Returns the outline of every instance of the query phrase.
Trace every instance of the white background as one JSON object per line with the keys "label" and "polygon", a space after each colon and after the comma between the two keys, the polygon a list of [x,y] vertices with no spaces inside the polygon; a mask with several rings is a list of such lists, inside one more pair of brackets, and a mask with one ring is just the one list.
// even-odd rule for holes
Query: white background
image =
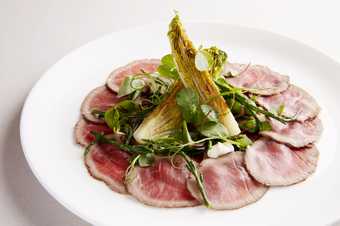
{"label": "white background", "polygon": [[157,21],[168,21],[174,9],[178,10],[184,20],[215,21],[265,29],[296,39],[320,50],[340,62],[340,2],[336,0],[332,1],[294,0],[277,1],[251,0],[206,0],[202,1],[194,0],[161,0],[149,1],[145,0],[115,1],[75,0],[28,0],[24,1],[14,0],[0,0],[0,155],[0,225],[15,226],[20,225],[57,226],[88,225],[58,204],[39,184],[32,174],[25,160],[20,146],[18,125],[20,113],[24,100],[30,89],[40,76],[55,62],[70,51],[82,45],[107,33],[137,26]]}

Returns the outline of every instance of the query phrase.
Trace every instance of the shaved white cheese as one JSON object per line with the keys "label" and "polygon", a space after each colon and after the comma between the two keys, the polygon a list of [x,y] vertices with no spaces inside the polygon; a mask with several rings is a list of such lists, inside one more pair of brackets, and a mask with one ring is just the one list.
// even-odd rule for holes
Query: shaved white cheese
{"label": "shaved white cheese", "polygon": [[130,82],[132,83],[130,84],[133,89],[138,90],[142,89],[145,85],[145,83],[143,79],[134,79]]}
{"label": "shaved white cheese", "polygon": [[211,65],[211,61],[212,61],[211,57],[204,51],[198,51],[195,57],[195,66],[197,70],[202,71],[208,71]]}
{"label": "shaved white cheese", "polygon": [[221,156],[229,153],[234,151],[234,148],[232,144],[228,143],[221,143],[219,142],[213,146],[208,150],[207,154],[209,158],[217,158]]}

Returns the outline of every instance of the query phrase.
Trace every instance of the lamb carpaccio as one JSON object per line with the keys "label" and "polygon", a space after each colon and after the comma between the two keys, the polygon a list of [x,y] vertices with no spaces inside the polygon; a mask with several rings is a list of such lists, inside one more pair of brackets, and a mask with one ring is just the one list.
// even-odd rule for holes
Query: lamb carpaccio
{"label": "lamb carpaccio", "polygon": [[151,206],[168,208],[197,206],[202,204],[213,209],[226,210],[244,207],[261,199],[270,187],[291,185],[305,180],[316,170],[319,152],[315,145],[322,132],[322,124],[319,117],[320,107],[312,96],[302,89],[290,83],[290,78],[273,70],[266,66],[234,63],[228,62],[226,52],[215,47],[195,49],[185,32],[177,15],[170,23],[168,35],[172,52],[160,59],[143,59],[134,61],[113,71],[109,76],[105,85],[93,89],[86,97],[81,106],[81,118],[76,124],[74,133],[76,142],[85,148],[84,161],[90,175],[108,185],[113,191],[131,195],[141,202]]}

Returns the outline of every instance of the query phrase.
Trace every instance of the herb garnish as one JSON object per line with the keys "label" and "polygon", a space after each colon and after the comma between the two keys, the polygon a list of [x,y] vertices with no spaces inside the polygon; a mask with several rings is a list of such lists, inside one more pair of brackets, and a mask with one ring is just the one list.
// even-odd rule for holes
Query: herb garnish
{"label": "herb garnish", "polygon": [[175,80],[178,79],[179,75],[177,71],[176,66],[174,62],[173,58],[171,54],[168,54],[163,57],[162,56],[161,63],[157,70],[160,75],[166,77],[170,78]]}

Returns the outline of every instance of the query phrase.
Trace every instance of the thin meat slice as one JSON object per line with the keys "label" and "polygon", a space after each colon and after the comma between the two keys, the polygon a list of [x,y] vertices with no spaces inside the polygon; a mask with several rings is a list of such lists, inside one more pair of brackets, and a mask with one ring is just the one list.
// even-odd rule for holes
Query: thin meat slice
{"label": "thin meat slice", "polygon": [[271,123],[272,130],[268,131],[262,131],[261,134],[279,142],[284,143],[297,148],[302,147],[317,141],[321,135],[323,127],[320,118],[315,118],[302,122],[294,121],[284,124],[276,120],[270,120],[270,125]]}
{"label": "thin meat slice", "polygon": [[314,172],[317,166],[319,153],[317,149],[314,145],[309,147],[299,148],[292,148],[267,138],[261,138],[254,143],[247,149],[245,158],[247,169],[254,178],[261,183],[271,186],[285,186],[297,183],[304,180]]}
{"label": "thin meat slice", "polygon": [[226,77],[227,81],[232,85],[236,87],[245,89],[252,93],[262,95],[270,95],[277,94],[287,89],[289,85],[289,77],[285,75],[280,74],[272,70],[265,66],[257,65],[249,65],[233,63],[227,63],[224,68],[224,74],[231,73],[235,77]]}
{"label": "thin meat slice", "polygon": [[[213,209],[217,209],[224,210],[241,208],[242,207],[255,202],[261,198],[265,194],[268,189],[268,187],[254,180],[247,172],[244,161],[244,153],[240,152],[233,152],[217,159],[206,159],[200,163],[200,171],[204,179],[204,184],[208,198],[211,204]],[[201,197],[197,187],[196,181],[192,178],[187,183],[189,191],[198,199],[201,200]]]}
{"label": "thin meat slice", "polygon": [[126,77],[130,75],[140,74],[143,71],[149,73],[156,72],[158,67],[160,63],[160,59],[143,59],[141,60],[137,60],[132,62],[113,71],[109,76],[107,80],[107,86],[113,91],[117,93],[118,93],[119,89],[120,86]]}
{"label": "thin meat slice", "polygon": [[190,193],[187,189],[186,185],[186,181],[190,174],[190,173],[185,166],[185,161],[180,156],[174,160],[172,165],[170,158],[157,158],[155,162],[152,166],[143,168],[141,167],[135,167],[131,173],[131,178],[127,180],[126,184],[129,192],[141,202],[148,205],[159,207],[165,207],[169,208],[178,207],[186,207],[198,205],[199,203]]}
{"label": "thin meat slice", "polygon": [[282,93],[275,95],[267,97],[259,97],[256,99],[257,103],[265,108],[270,111],[277,112],[283,105],[283,110],[282,115],[293,118],[298,121],[304,121],[308,119],[313,118],[320,112],[320,108],[318,104],[315,99],[302,89],[294,85],[290,85],[288,89]]}
{"label": "thin meat slice", "polygon": [[106,134],[110,134],[112,133],[112,129],[111,129],[105,124],[98,124],[88,121],[84,119],[80,119],[77,123],[75,127],[74,133],[76,142],[81,145],[83,146],[87,146],[88,145],[93,141],[95,140],[95,138],[91,133],[91,131],[93,131]]}
{"label": "thin meat slice", "polygon": [[85,157],[85,163],[87,167],[90,174],[95,178],[104,182],[114,191],[121,193],[127,193],[124,183],[125,176],[125,172],[129,165],[129,161],[130,155],[123,151],[110,144],[96,144],[91,147]]}
{"label": "thin meat slice", "polygon": [[90,92],[87,96],[83,102],[81,106],[81,112],[82,114],[87,120],[98,123],[103,123],[105,122],[101,119],[96,118],[93,114],[93,110],[105,111],[109,108],[115,105],[120,100],[115,93],[114,93],[105,86],[100,86]]}

